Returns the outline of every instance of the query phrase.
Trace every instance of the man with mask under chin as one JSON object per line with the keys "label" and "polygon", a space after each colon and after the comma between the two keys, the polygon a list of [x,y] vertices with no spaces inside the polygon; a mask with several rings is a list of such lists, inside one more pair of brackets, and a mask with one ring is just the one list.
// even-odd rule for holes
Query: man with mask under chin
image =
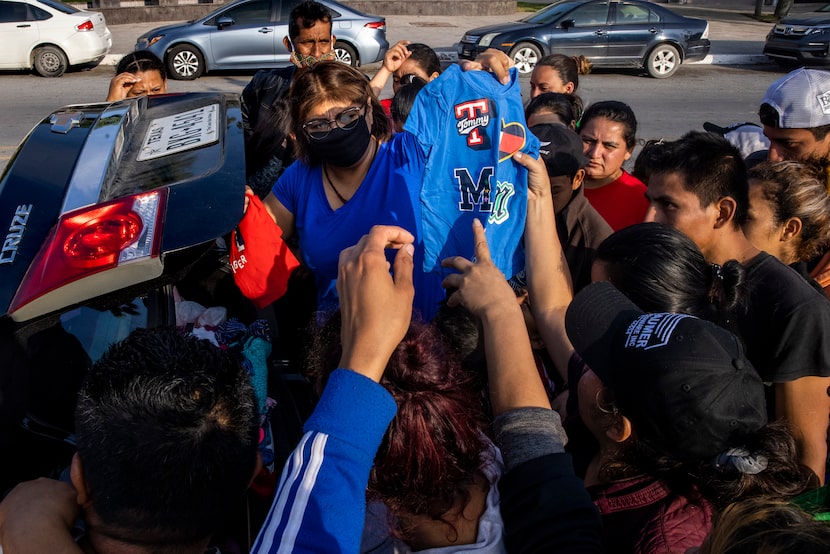
{"label": "man with mask under chin", "polygon": [[289,16],[288,36],[283,38],[283,44],[291,54],[292,65],[281,68],[258,71],[242,92],[241,103],[245,139],[247,175],[249,179],[262,172],[267,172],[268,190],[284,167],[294,160],[288,159],[290,150],[286,145],[287,129],[278,124],[285,112],[284,102],[297,70],[314,65],[319,61],[335,59],[333,48],[336,38],[332,33],[332,18],[327,6],[313,0],[307,0],[294,7]]}

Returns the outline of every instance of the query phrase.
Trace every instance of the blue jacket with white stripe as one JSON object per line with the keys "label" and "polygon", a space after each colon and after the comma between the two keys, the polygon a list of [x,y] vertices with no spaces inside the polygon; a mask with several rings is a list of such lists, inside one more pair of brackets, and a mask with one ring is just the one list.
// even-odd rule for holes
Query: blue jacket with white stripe
{"label": "blue jacket with white stripe", "polygon": [[319,402],[304,428],[305,434],[284,467],[272,507],[252,549],[252,553],[315,552],[359,552],[365,517],[365,492],[374,458],[385,432],[396,413],[396,405],[391,395],[379,384],[350,370],[339,369],[332,373]]}

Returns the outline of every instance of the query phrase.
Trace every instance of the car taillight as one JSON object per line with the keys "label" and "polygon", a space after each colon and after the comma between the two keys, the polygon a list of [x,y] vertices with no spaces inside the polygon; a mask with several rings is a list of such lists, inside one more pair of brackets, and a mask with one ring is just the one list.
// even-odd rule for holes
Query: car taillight
{"label": "car taillight", "polygon": [[166,194],[166,188],[119,199],[106,204],[81,209],[63,215],[53,229],[28,271],[8,310],[12,312],[57,288],[126,263],[160,255],[161,221]]}
{"label": "car taillight", "polygon": [[93,31],[94,29],[94,25],[91,20],[88,20],[76,26],[76,30],[81,31]]}
{"label": "car taillight", "polygon": [[380,30],[385,29],[386,23],[385,25],[385,21],[372,21],[374,22],[369,22],[364,25],[364,27],[372,29]]}

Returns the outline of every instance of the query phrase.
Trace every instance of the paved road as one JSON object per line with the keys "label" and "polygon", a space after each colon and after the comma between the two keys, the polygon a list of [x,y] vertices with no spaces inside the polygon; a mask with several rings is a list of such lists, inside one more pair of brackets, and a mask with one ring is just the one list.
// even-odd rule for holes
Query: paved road
{"label": "paved road", "polygon": [[[641,137],[673,137],[690,128],[699,128],[703,121],[729,122],[754,119],[757,104],[767,86],[783,73],[771,64],[746,66],[720,65],[716,67],[691,65],[682,67],[674,77],[660,81],[637,76],[612,73],[596,73],[583,78],[581,91],[586,102],[607,99],[617,99],[631,103],[641,122]],[[7,72],[0,74],[0,111],[4,124],[0,129],[0,168],[4,167],[17,144],[37,121],[61,105],[102,100],[113,68],[101,66],[90,71],[70,72],[60,79],[46,79],[27,74]],[[672,9],[693,17],[702,17],[710,21],[711,50],[718,63],[757,62],[770,24],[756,22],[740,9],[724,9],[708,0],[705,5],[671,5]],[[512,16],[457,17],[447,16],[405,16],[387,15],[388,38],[392,43],[404,39],[426,43],[437,49],[449,50],[466,30],[479,26],[518,19],[523,13]],[[251,73],[231,74],[204,76],[194,82],[170,81],[170,92],[212,90],[241,91],[250,78]],[[163,23],[112,25],[114,40],[113,53],[122,55],[132,50],[139,35]],[[821,4],[796,4],[795,11],[808,11]],[[362,67],[370,74],[377,69],[378,63]]]}
{"label": "paved road", "polygon": [[[632,106],[640,123],[638,136],[642,138],[676,138],[689,129],[700,129],[704,121],[727,123],[739,121],[757,121],[756,111],[764,92],[771,82],[783,75],[783,71],[772,65],[731,67],[725,66],[691,66],[684,66],[670,79],[656,80],[633,73],[596,72],[581,78],[580,91],[586,103],[610,99],[622,100]],[[90,71],[68,73],[60,79],[50,80],[23,74],[8,74],[0,77],[0,111],[4,124],[0,128],[0,167],[4,167],[17,144],[36,122],[60,106],[101,100],[105,95],[113,68],[100,67]],[[251,77],[251,72],[206,76],[193,82],[171,81],[169,92],[208,91],[225,91],[240,92]],[[528,79],[522,78],[524,94],[528,97]]]}

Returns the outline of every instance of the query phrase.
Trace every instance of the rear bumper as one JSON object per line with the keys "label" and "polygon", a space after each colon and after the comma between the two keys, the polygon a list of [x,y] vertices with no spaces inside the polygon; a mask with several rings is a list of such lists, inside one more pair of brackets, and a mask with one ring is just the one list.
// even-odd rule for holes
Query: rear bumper
{"label": "rear bumper", "polygon": [[376,32],[375,37],[365,32],[361,32],[355,43],[361,65],[370,64],[382,60],[389,47],[386,37]]}
{"label": "rear bumper", "polygon": [[701,60],[709,54],[710,48],[710,42],[707,38],[702,40],[690,42],[687,46],[685,53],[685,57],[684,61],[696,61]]}
{"label": "rear bumper", "polygon": [[69,40],[64,49],[68,56],[70,65],[76,65],[100,62],[110,51],[112,47],[112,35],[108,29],[104,35],[99,35],[94,32],[78,32],[72,35]]}

